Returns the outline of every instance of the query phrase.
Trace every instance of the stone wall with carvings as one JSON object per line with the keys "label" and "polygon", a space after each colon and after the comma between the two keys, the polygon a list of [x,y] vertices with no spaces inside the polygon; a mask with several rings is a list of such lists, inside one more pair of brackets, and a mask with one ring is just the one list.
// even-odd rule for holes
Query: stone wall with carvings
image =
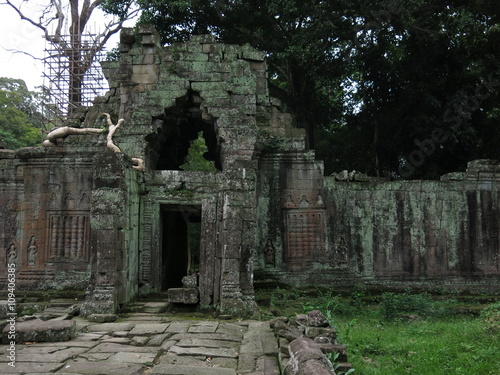
{"label": "stone wall with carvings", "polygon": [[[328,195],[327,204],[332,212],[331,229],[332,240],[335,245],[333,255],[335,265],[339,266],[337,259],[344,257],[347,265],[370,284],[402,287],[421,284],[427,287],[488,290],[498,290],[500,283],[500,165],[495,162],[478,160],[470,163],[466,172],[446,175],[439,181],[367,182],[336,182],[331,179],[326,180]],[[346,244],[342,251],[347,255],[340,255],[339,245],[342,241]]]}
{"label": "stone wall with carvings", "polygon": [[[50,149],[37,148],[26,151],[4,152],[5,178],[0,181],[8,207],[2,213],[4,265],[9,256],[22,264],[21,273],[28,272],[34,285],[43,280],[58,285],[56,274],[85,272],[76,288],[86,283],[87,299],[81,313],[113,311],[137,294],[162,291],[181,282],[183,273],[195,272],[199,280],[199,301],[202,306],[218,306],[224,312],[251,313],[254,307],[253,271],[257,236],[257,174],[260,152],[279,142],[279,148],[299,152],[304,149],[304,131],[291,127],[291,116],[281,112],[280,102],[269,96],[265,55],[247,45],[225,45],[208,36],[194,36],[184,43],[163,47],[155,30],[149,27],[141,27],[137,30],[125,29],[121,32],[119,61],[102,63],[110,88],[106,95],[95,100],[92,108],[83,108],[66,123],[72,128],[91,129],[86,135],[71,135],[45,143]],[[298,216],[290,215],[290,226],[298,233],[287,240],[292,244],[307,232],[309,227],[316,229],[324,216],[318,194],[311,194],[305,185],[298,198],[290,192],[297,204],[283,201],[291,212],[305,212],[311,223],[302,227]],[[192,142],[202,135],[208,150],[205,157],[213,163],[216,171],[184,171],[183,167]],[[192,223],[199,223],[199,252],[186,249],[185,234]],[[305,242],[297,248],[303,252],[318,252],[325,241],[323,237],[312,245]],[[119,123],[112,133],[113,148],[109,150],[110,139],[96,130]],[[287,179],[291,182],[297,177],[293,171]],[[289,254],[299,264],[300,256]],[[109,114],[110,125],[102,113]]]}
{"label": "stone wall with carvings", "polygon": [[[305,150],[305,133],[281,107],[281,102],[269,96],[265,55],[249,46],[225,45],[208,36],[194,36],[187,42],[163,47],[154,28],[144,27],[122,30],[119,61],[102,63],[110,88],[104,97],[96,98],[91,108],[82,108],[65,124],[72,129],[92,129],[85,134],[74,134],[48,142],[49,148],[38,147],[14,151],[0,150],[0,285],[5,285],[5,265],[16,262],[18,287],[36,289],[85,289],[88,295],[81,314],[116,311],[139,293],[160,292],[177,286],[187,274],[198,281],[199,303],[231,313],[251,313],[254,307],[254,285],[263,281],[288,285],[360,286],[471,285],[477,288],[499,286],[499,225],[500,221],[499,166],[485,162],[472,163],[467,173],[446,175],[441,182],[343,182],[324,176],[322,161],[315,160],[314,152]],[[203,156],[214,165],[211,170],[185,170],[184,165],[193,141],[202,137],[207,149]],[[196,226],[199,242],[193,250],[186,234]]]}
{"label": "stone wall with carvings", "polygon": [[[326,177],[312,189],[316,175],[300,161],[290,163],[284,155],[276,154],[272,157],[268,156],[261,170],[261,188],[278,189],[281,193],[269,194],[273,203],[265,207],[273,218],[272,223],[282,223],[275,226],[263,221],[269,228],[267,234],[273,243],[277,259],[274,265],[264,264],[265,254],[257,264],[257,284],[273,282],[288,285],[316,285],[344,287],[403,288],[411,287],[433,289],[497,291],[500,286],[500,163],[482,159],[470,163],[466,172],[446,174],[440,181],[382,181],[369,178],[362,182],[339,181],[333,177]],[[295,167],[308,175],[309,192],[321,195],[321,207],[311,210],[312,197],[301,197],[303,183],[299,177],[291,181],[287,177]],[[293,203],[291,212],[284,203],[277,209],[279,200]],[[295,199],[290,199],[290,189],[295,189]],[[307,200],[309,208],[301,207]],[[314,248],[323,248],[315,253]]]}
{"label": "stone wall with carvings", "polygon": [[3,227],[2,236],[2,250],[0,268],[14,260],[17,266],[18,274],[17,280],[20,286],[45,289],[55,288],[54,280],[58,279],[57,288],[68,287],[84,288],[90,271],[89,267],[90,203],[92,183],[92,155],[84,153],[53,154],[42,148],[20,150],[16,152],[4,151],[0,152],[0,168],[2,172],[1,190]]}

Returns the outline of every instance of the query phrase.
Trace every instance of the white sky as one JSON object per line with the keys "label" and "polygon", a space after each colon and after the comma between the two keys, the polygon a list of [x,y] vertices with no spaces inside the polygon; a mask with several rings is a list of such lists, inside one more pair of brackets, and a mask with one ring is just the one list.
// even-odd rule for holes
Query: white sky
{"label": "white sky", "polygon": [[[34,90],[36,86],[41,86],[43,83],[42,73],[43,69],[43,63],[34,59],[26,54],[10,52],[7,50],[19,50],[30,54],[40,59],[44,57],[45,41],[42,37],[42,31],[36,28],[26,21],[22,21],[18,15],[10,6],[4,5],[0,5],[0,77],[6,77],[19,79],[23,79],[26,83],[29,90]],[[104,16],[100,10],[96,9],[91,17],[90,24],[97,29],[103,29],[105,20]],[[117,45],[119,38],[119,33],[116,33],[108,42],[106,47],[108,51]],[[134,25],[135,21],[129,21],[125,25],[129,27]],[[23,8],[29,12],[30,8]]]}

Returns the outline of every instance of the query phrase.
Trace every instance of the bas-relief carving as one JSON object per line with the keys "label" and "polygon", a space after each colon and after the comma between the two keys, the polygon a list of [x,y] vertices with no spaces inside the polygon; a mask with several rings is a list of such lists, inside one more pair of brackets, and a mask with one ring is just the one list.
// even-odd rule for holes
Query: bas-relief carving
{"label": "bas-relief carving", "polygon": [[7,265],[12,264],[17,264],[18,256],[15,244],[13,243],[11,243],[7,249],[6,259],[7,263]]}
{"label": "bas-relief carving", "polygon": [[36,243],[36,239],[35,236],[31,236],[31,238],[28,244],[27,252],[28,254],[28,266],[36,266],[37,262],[37,259],[38,247]]}
{"label": "bas-relief carving", "polygon": [[303,191],[296,189],[286,189],[283,193],[282,204],[283,208],[301,208],[299,209],[308,208],[323,208],[324,206],[323,196],[322,196],[321,192],[306,192],[306,195]]}
{"label": "bas-relief carving", "polygon": [[297,189],[285,189],[282,200],[283,204],[284,212],[286,248],[284,255],[284,261],[317,260],[325,256],[325,232],[324,203],[321,191],[311,192],[307,192]]}
{"label": "bas-relief carving", "polygon": [[265,262],[266,266],[273,267],[275,266],[275,249],[274,247],[271,239],[268,239],[266,243],[265,254]]}
{"label": "bas-relief carving", "polygon": [[344,237],[340,237],[339,241],[336,247],[335,262],[337,266],[346,265],[348,262],[348,247],[346,241]]}
{"label": "bas-relief carving", "polygon": [[74,261],[76,260],[83,261],[87,260],[89,213],[77,213],[64,212],[60,213],[48,213],[49,230],[48,239],[49,239],[48,256],[50,260],[65,261]]}
{"label": "bas-relief carving", "polygon": [[325,249],[325,238],[324,211],[317,209],[291,209],[285,213],[286,246],[285,261],[302,260],[314,260],[315,257],[324,253]]}

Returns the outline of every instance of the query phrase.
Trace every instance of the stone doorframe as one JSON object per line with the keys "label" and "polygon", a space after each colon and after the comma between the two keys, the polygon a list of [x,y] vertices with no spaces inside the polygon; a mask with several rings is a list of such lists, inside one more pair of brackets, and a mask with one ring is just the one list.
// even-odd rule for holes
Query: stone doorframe
{"label": "stone doorframe", "polygon": [[182,213],[182,208],[186,207],[186,215],[189,215],[190,208],[194,206],[201,207],[200,255],[199,276],[200,306],[216,305],[220,303],[220,277],[222,258],[217,256],[215,249],[217,243],[216,216],[217,206],[215,197],[184,200],[184,201],[165,199],[155,199],[148,196],[141,201],[142,212],[141,229],[141,248],[139,258],[140,263],[139,270],[139,287],[160,291],[162,286],[162,272],[161,268],[162,250],[161,238],[162,234],[161,216],[162,212],[162,206],[178,206],[178,211]]}

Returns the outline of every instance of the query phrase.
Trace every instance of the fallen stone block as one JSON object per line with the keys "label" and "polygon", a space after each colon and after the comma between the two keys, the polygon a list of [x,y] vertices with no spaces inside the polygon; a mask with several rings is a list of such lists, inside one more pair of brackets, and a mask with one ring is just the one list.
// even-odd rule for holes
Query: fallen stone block
{"label": "fallen stone block", "polygon": [[338,353],[339,355],[337,359],[338,361],[342,362],[346,362],[347,360],[347,346],[345,345],[334,345],[330,343],[326,343],[324,344],[317,344],[320,349],[323,353]]}
{"label": "fallen stone block", "polygon": [[298,325],[307,326],[308,324],[308,318],[306,314],[299,314],[295,317],[294,322]]}
{"label": "fallen stone block", "polygon": [[[15,339],[16,343],[31,342],[51,342],[68,341],[75,338],[76,334],[76,322],[71,320],[60,320],[56,321],[52,320],[46,321],[37,319],[21,322],[16,322],[15,326]],[[2,336],[2,342],[5,344],[10,342],[9,334],[14,332],[11,328],[10,323],[3,329]]]}
{"label": "fallen stone block", "polygon": [[316,360],[309,360],[303,364],[299,370],[296,374],[299,375],[332,375],[332,373],[325,365],[322,361]]}
{"label": "fallen stone block", "polygon": [[289,319],[290,318],[286,317],[282,316],[283,317],[277,317],[273,319],[272,318],[269,322],[271,328],[274,328],[276,322],[279,321],[283,323],[288,323]]}
{"label": "fallen stone block", "polygon": [[306,327],[305,332],[306,336],[309,338],[313,339],[317,337],[324,337],[328,338],[331,343],[335,343],[336,338],[337,334],[336,330],[332,328],[318,327]]}
{"label": "fallen stone block", "polygon": [[308,326],[315,327],[328,327],[329,325],[328,319],[318,310],[313,310],[307,314],[307,320]]}
{"label": "fallen stone block", "polygon": [[303,336],[303,332],[297,328],[291,326],[281,321],[276,321],[274,324],[274,331],[277,337],[282,337],[288,340],[288,341],[292,341],[302,336]]}
{"label": "fallen stone block", "polygon": [[[333,374],[333,366],[319,347],[314,341],[308,338],[301,337],[291,342],[289,345],[290,360],[287,366],[286,374],[291,375],[314,375]],[[310,365],[306,363],[311,362]]]}
{"label": "fallen stone block", "polygon": [[195,288],[171,288],[167,290],[169,301],[172,303],[190,304],[194,304],[198,303],[198,290]]}

